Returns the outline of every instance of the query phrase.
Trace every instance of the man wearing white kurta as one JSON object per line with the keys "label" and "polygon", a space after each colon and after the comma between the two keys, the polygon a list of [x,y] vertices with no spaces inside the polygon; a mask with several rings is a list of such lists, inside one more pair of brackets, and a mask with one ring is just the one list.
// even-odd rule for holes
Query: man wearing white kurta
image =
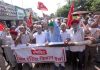
{"label": "man wearing white kurta", "polygon": [[37,32],[33,34],[33,38],[37,39],[36,40],[36,44],[45,44],[47,40],[46,39],[46,33],[42,31],[42,25],[37,25]]}
{"label": "man wearing white kurta", "polygon": [[[69,29],[66,29],[67,25],[66,27],[66,23],[62,23],[61,26],[61,32],[60,30],[61,38],[62,42],[70,40],[70,38]],[[68,65],[70,62],[70,58],[69,57],[70,53],[69,49],[70,51],[69,46],[67,46],[65,47],[66,53],[66,57]]]}
{"label": "man wearing white kurta", "polygon": [[[76,70],[77,64],[77,58],[78,60],[78,69],[81,70],[82,70],[82,67],[84,59],[85,59],[84,56],[85,45],[81,45],[83,46],[70,46],[71,56],[73,66],[73,70]],[[70,38],[72,42],[77,42],[84,41],[84,30],[80,27],[79,26],[79,21],[77,20],[73,20],[72,23],[72,27],[69,31],[70,35]]]}
{"label": "man wearing white kurta", "polygon": [[[20,28],[20,30],[19,34],[16,40],[18,43],[19,44],[25,44],[32,43],[32,41],[33,37],[31,33],[27,31],[25,26],[20,26],[19,30]],[[27,64],[31,67],[29,68],[32,68],[32,64],[30,63],[24,63],[27,65]]]}

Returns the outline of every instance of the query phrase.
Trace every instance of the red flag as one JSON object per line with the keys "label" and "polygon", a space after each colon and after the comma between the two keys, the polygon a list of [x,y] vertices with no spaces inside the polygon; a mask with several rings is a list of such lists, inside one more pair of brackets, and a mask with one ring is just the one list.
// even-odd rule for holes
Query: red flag
{"label": "red flag", "polygon": [[25,22],[27,22],[27,26],[30,27],[32,26],[32,13],[30,13],[30,15],[27,21]]}
{"label": "red flag", "polygon": [[73,0],[68,14],[68,17],[67,24],[70,28],[71,27],[71,23],[73,19],[73,15],[72,14],[74,11],[74,2]]}
{"label": "red flag", "polygon": [[0,31],[3,31],[5,27],[1,22],[0,25]]}
{"label": "red flag", "polygon": [[38,2],[38,8],[39,10],[48,11],[47,7],[41,2]]}

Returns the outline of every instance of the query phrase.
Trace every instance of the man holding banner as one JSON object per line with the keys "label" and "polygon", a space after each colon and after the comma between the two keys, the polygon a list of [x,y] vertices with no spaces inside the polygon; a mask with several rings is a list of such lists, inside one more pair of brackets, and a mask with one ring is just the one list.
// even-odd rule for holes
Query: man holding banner
{"label": "man holding banner", "polygon": [[[59,28],[57,28],[57,24],[53,21],[52,21],[47,25],[49,26],[49,30],[47,34],[48,34],[48,39],[47,37],[48,41],[49,42],[61,42],[61,37]],[[54,68],[54,70],[58,70],[58,69],[62,70],[66,69],[64,67],[64,63],[55,63]]]}
{"label": "man holding banner", "polygon": [[[83,46],[70,46],[71,56],[71,60],[73,68],[73,70],[77,70],[77,66],[79,70],[82,70],[83,65],[85,57],[84,59],[85,54],[84,56],[85,52],[84,53],[85,49],[85,45],[81,45]],[[84,31],[79,25],[79,20],[74,19],[74,21],[73,19],[71,24],[72,26],[70,30],[69,29],[70,37],[71,41],[73,42],[77,42],[84,41],[85,35]],[[78,62],[78,66],[77,65]],[[78,61],[77,60],[78,58]]]}

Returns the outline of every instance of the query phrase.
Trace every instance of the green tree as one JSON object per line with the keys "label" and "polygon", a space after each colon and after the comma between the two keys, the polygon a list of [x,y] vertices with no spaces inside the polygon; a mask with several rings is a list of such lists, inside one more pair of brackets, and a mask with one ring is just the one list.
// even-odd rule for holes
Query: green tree
{"label": "green tree", "polygon": [[81,8],[83,9],[84,7],[84,10],[93,11],[100,11],[100,0],[83,0],[85,1],[81,1],[80,5],[83,6]]}
{"label": "green tree", "polygon": [[91,2],[90,10],[93,11],[100,11],[100,0],[93,0],[92,4]]}
{"label": "green tree", "polygon": [[[68,3],[70,3],[70,4],[62,6],[62,7],[57,9],[56,16],[59,17],[67,17],[68,15],[68,14],[70,7],[72,1]],[[79,5],[78,1],[75,1],[75,11],[76,9]]]}
{"label": "green tree", "polygon": [[56,16],[59,17],[66,17],[68,15],[69,9],[69,5],[64,5],[64,6],[58,9],[57,8]]}
{"label": "green tree", "polygon": [[[82,12],[82,10],[87,11],[100,11],[100,0],[80,0],[80,2],[77,0],[75,0],[75,4],[74,2],[75,6],[74,9],[75,7],[75,11],[81,10]],[[61,17],[67,17],[70,7],[72,0],[70,0],[69,4],[67,5],[65,5],[58,9],[56,13],[56,16]],[[66,0],[66,1],[67,1],[68,0]]]}

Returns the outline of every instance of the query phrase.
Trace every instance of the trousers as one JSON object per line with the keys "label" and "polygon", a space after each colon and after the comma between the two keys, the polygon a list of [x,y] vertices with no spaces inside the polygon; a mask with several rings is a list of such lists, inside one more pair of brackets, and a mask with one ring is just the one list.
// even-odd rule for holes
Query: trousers
{"label": "trousers", "polygon": [[72,52],[71,50],[71,61],[73,70],[77,70],[78,67],[78,70],[82,70],[85,59],[85,52],[84,51],[82,52]]}

